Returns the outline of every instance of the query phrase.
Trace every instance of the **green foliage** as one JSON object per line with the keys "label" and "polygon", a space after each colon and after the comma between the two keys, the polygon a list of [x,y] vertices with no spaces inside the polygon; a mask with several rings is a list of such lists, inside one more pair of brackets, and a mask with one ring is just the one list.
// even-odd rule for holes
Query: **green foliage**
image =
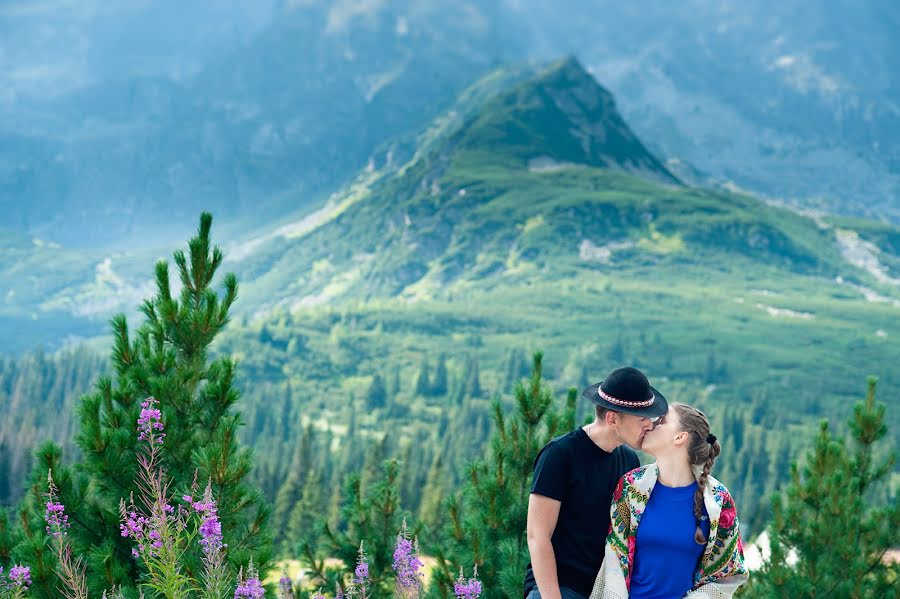
{"label": "green foliage", "polygon": [[374,409],[383,408],[387,402],[387,392],[382,378],[380,374],[376,373],[373,377],[372,381],[366,393],[366,406],[369,410]]}
{"label": "green foliage", "polygon": [[431,391],[431,384],[429,376],[429,366],[427,358],[423,357],[416,377],[414,386],[416,395],[428,395]]}
{"label": "green foliage", "polygon": [[[188,352],[155,352],[153,334],[131,340],[123,319],[116,327],[118,359],[129,359],[132,344],[146,345],[149,359],[137,354],[127,376],[106,380],[91,411],[117,420],[102,426],[124,427],[129,418],[103,407],[107,397],[139,395],[154,384],[181,403],[182,387],[208,391],[185,356],[199,363],[205,346],[223,378],[233,377],[233,360],[241,362],[248,427],[236,429],[242,442],[256,448],[257,468],[248,475],[276,502],[278,546],[284,550],[311,536],[310,506],[328,505],[323,516],[340,529],[341,482],[375,453],[405,460],[399,487],[404,506],[430,524],[440,520],[439,496],[466,481],[465,463],[482,454],[492,429],[489,397],[528,374],[528,358],[510,347],[542,346],[556,362],[546,361],[542,378],[557,387],[594,382],[598,373],[629,362],[667,379],[666,388],[705,407],[725,441],[717,472],[736,496],[749,531],[761,529],[769,509],[760,501],[788,476],[782,456],[800,451],[809,422],[842,411],[852,377],[861,367],[881,371],[888,389],[900,385],[897,318],[891,301],[868,301],[870,294],[897,300],[897,288],[841,256],[837,225],[876,245],[889,275],[897,276],[898,228],[814,219],[737,194],[658,184],[630,173],[606,168],[605,152],[577,143],[578,115],[546,101],[549,93],[576,100],[567,81],[601,99],[605,93],[567,61],[505,94],[488,82],[470,90],[466,109],[437,123],[422,138],[411,162],[360,176],[322,209],[320,224],[300,234],[266,236],[239,262],[245,311],[241,326],[222,330],[208,347],[211,331],[171,331]],[[34,447],[38,438],[69,439],[75,427],[66,407],[100,373],[78,373],[74,358],[59,356],[0,361],[0,404],[22,417],[0,423],[0,435],[12,448]],[[35,248],[27,238],[12,255],[25,269],[8,271],[19,301],[68,309],[98,298],[62,281],[93,281],[98,255]],[[108,473],[130,464],[129,438],[100,434],[84,441],[90,452],[113,447]],[[637,141],[618,138],[614,160],[652,165]],[[0,445],[0,488],[5,471],[15,484],[30,465],[14,451],[7,460]],[[309,457],[293,456],[300,427],[316,428]],[[158,369],[171,372],[173,362],[187,378],[156,382]],[[52,277],[15,276],[37,270],[39,261],[53,265]],[[559,163],[549,168],[529,168],[531,159],[543,155]],[[137,272],[128,256],[115,271],[124,276]],[[772,407],[788,396],[793,409],[785,415]],[[160,323],[170,301],[153,308]],[[183,336],[197,332],[198,348]],[[22,489],[9,489],[6,496],[17,499]]]}
{"label": "green foliage", "polygon": [[282,551],[294,549],[288,539],[296,539],[298,534],[304,538],[307,531],[304,522],[312,522],[310,515],[316,507],[308,504],[308,494],[315,490],[322,491],[311,487],[317,483],[316,478],[314,457],[312,451],[321,447],[314,447],[314,433],[310,426],[305,428],[299,436],[294,436],[295,450],[291,460],[291,466],[275,497],[272,520],[273,529],[277,531],[288,531],[287,540],[281,535],[275,537]]}
{"label": "green foliage", "polygon": [[448,390],[448,378],[446,360],[445,354],[441,353],[438,357],[437,364],[435,370],[434,378],[431,384],[431,394],[435,396],[442,396],[446,394]]}
{"label": "green foliage", "polygon": [[[60,451],[51,444],[42,448],[22,514],[25,542],[19,549],[39,564],[34,593],[40,597],[52,597],[54,585],[47,580],[52,560],[44,545],[43,504],[47,471],[52,468],[61,498],[72,521],[71,540],[76,554],[85,556],[88,583],[93,593],[120,586],[125,594],[132,597],[142,570],[130,555],[130,542],[119,534],[118,502],[136,492],[138,438],[135,429],[142,401],[151,395],[159,400],[167,430],[162,457],[174,497],[191,493],[192,482],[211,481],[231,565],[235,570],[252,558],[263,567],[268,562],[271,538],[267,526],[268,512],[260,492],[246,481],[252,466],[251,452],[238,444],[239,414],[233,409],[241,393],[233,386],[236,373],[235,361],[225,356],[209,360],[209,346],[229,320],[229,311],[237,295],[237,281],[233,274],[224,276],[222,297],[210,287],[224,256],[210,241],[211,215],[202,214],[198,234],[188,242],[188,253],[174,252],[181,285],[179,297],[173,297],[167,263],[156,264],[157,294],[142,304],[145,320],[132,338],[124,315],[113,318],[113,377],[101,377],[94,392],[83,397],[78,407],[79,431],[76,440],[82,456],[74,468],[62,465]],[[186,563],[188,572],[200,572],[199,552]]]}
{"label": "green foliage", "polygon": [[571,389],[561,414],[555,405],[553,396],[542,380],[542,353],[537,351],[534,355],[531,380],[517,382],[514,391],[515,410],[508,414],[499,400],[493,402],[493,419],[494,427],[489,453],[485,460],[473,463],[461,491],[448,498],[446,505],[448,515],[440,539],[430,549],[438,559],[431,593],[447,598],[460,566],[476,565],[485,589],[483,597],[490,599],[520,595],[528,553],[525,535],[527,512],[527,500],[534,459],[540,448],[557,435],[573,429],[576,393]]}
{"label": "green foliage", "polygon": [[878,486],[884,483],[893,470],[895,455],[881,455],[878,442],[886,437],[885,405],[875,401],[875,378],[870,376],[866,400],[855,405],[849,425],[853,441],[850,447],[840,438],[831,434],[827,421],[822,422],[819,434],[802,467],[791,465],[791,482],[784,496],[774,497],[774,518],[771,528],[771,556],[748,590],[749,596],[793,598],[834,596],[858,599],[887,597],[895,594],[900,568],[896,562],[884,563],[885,553],[900,542],[900,504],[892,497],[886,503],[873,501]]}
{"label": "green foliage", "polygon": [[374,596],[378,597],[389,592],[393,580],[392,567],[392,557],[398,531],[407,517],[407,513],[401,508],[398,490],[399,464],[395,459],[383,462],[381,478],[364,489],[360,476],[352,473],[345,482],[342,510],[342,526],[338,530],[325,523],[317,545],[305,540],[298,548],[303,562],[326,588],[331,588],[336,583],[344,585],[345,581],[341,578],[343,569],[326,567],[324,557],[337,557],[351,570],[355,566],[360,543],[364,543],[369,566],[369,577]]}
{"label": "green foliage", "polygon": [[46,438],[55,439],[67,453],[73,449],[77,420],[73,416],[78,398],[90,390],[100,376],[110,371],[106,359],[86,346],[82,345],[51,354],[39,349],[11,359],[0,358],[0,405],[7,413],[16,416],[0,420],[0,505],[15,506],[25,493],[25,483],[34,464],[33,450]]}

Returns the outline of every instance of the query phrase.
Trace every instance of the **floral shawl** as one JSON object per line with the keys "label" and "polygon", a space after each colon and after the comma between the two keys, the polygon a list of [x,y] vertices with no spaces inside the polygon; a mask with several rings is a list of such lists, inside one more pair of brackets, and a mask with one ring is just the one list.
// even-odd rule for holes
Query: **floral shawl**
{"label": "floral shawl", "polygon": [[[654,463],[628,472],[621,479],[614,493],[611,508],[611,525],[606,544],[604,560],[589,599],[627,599],[629,594],[638,526],[658,477],[658,465]],[[695,574],[693,588],[685,597],[727,599],[748,579],[734,500],[723,484],[709,476],[704,494],[704,503],[710,519],[709,539]],[[695,475],[699,476],[700,470],[695,468]]]}

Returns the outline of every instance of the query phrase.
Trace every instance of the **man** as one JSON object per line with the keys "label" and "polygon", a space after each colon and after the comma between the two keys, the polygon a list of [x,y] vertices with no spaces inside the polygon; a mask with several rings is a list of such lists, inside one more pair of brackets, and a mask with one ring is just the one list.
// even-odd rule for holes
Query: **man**
{"label": "man", "polygon": [[666,413],[668,406],[665,397],[650,385],[645,375],[635,368],[625,367],[613,371],[603,381],[584,390],[582,396],[595,404],[595,420],[589,424],[552,440],[539,453],[535,461],[527,519],[527,537],[531,560],[526,572],[525,599],[584,599],[589,596],[603,560],[605,540],[609,530],[612,495],[621,476],[640,465],[634,449],[640,449],[645,433],[652,429],[654,420]]}

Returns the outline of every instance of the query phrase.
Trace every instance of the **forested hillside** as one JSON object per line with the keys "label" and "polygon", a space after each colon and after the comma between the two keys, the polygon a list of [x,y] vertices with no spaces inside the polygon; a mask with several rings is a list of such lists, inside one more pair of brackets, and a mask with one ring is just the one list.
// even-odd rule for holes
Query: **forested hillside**
{"label": "forested hillside", "polygon": [[[214,345],[214,352],[237,359],[245,425],[240,436],[257,453],[254,477],[274,504],[280,547],[288,551],[309,522],[300,517],[308,505],[326,503],[331,519],[338,519],[343,478],[353,471],[375,476],[386,456],[401,459],[400,485],[403,504],[426,523],[433,523],[442,499],[463,480],[467,462],[482,454],[491,432],[489,401],[500,396],[509,408],[515,381],[527,374],[531,351],[545,350],[544,375],[559,396],[595,381],[617,365],[633,364],[646,370],[672,398],[706,408],[726,441],[720,472],[743,506],[749,533],[765,520],[769,494],[787,477],[788,457],[797,453],[818,418],[842,415],[848,398],[861,393],[862,372],[878,374],[885,390],[900,384],[891,365],[897,362],[897,230],[889,225],[808,217],[741,195],[690,188],[678,182],[644,147],[620,117],[612,97],[573,60],[566,59],[519,80],[508,89],[484,83],[471,89],[456,115],[443,117],[424,132],[407,162],[366,174],[290,234],[284,228],[238,248],[226,262],[242,279],[243,313]],[[66,445],[76,393],[87,388],[106,362],[82,350],[51,357],[30,356],[7,361],[9,399],[34,407],[21,424],[5,423],[4,440],[9,446],[32,448],[39,436],[57,436]],[[29,373],[39,363],[43,378],[66,382],[51,394]],[[21,455],[7,465],[14,481],[28,470]],[[42,423],[48,406],[60,408],[51,428]],[[579,423],[590,410],[579,405]]]}

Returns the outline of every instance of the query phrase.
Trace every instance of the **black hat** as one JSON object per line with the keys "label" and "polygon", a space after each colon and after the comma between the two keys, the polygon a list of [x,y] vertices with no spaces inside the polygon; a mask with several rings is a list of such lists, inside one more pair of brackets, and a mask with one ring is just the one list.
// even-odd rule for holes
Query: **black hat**
{"label": "black hat", "polygon": [[623,367],[612,372],[602,381],[589,387],[582,392],[582,396],[595,404],[613,411],[651,418],[655,418],[667,413],[668,405],[666,398],[657,390],[650,386],[648,379],[641,371],[631,367]]}

